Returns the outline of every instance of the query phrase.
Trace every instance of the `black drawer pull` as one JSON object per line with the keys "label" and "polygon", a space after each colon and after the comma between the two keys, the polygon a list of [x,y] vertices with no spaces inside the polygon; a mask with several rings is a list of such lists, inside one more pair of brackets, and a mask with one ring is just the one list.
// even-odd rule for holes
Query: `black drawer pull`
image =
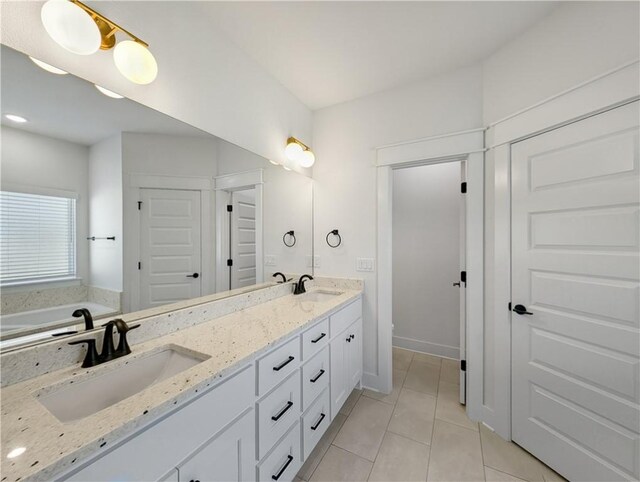
{"label": "black drawer pull", "polygon": [[278,371],[285,367],[287,365],[294,360],[294,358],[293,356],[289,356],[287,360],[283,362],[279,365],[273,368],[274,371]]}
{"label": "black drawer pull", "polygon": [[314,426],[311,427],[311,430],[316,430],[324,419],[325,418],[325,414],[323,413],[321,413],[320,417]]}
{"label": "black drawer pull", "polygon": [[279,420],[293,405],[293,403],[292,401],[288,401],[285,407],[276,415],[271,417],[272,420],[275,421]]}
{"label": "black drawer pull", "polygon": [[314,378],[310,379],[311,384],[312,383],[315,383],[325,372],[324,368],[323,370],[322,368],[320,371]]}
{"label": "black drawer pull", "polygon": [[327,335],[325,334],[327,333],[321,333],[317,338],[311,341],[311,343],[315,343],[314,344],[318,342]]}
{"label": "black drawer pull", "polygon": [[272,475],[272,479],[276,481],[280,478],[290,464],[293,460],[293,456],[289,455],[287,456],[287,460],[285,463],[276,475]]}

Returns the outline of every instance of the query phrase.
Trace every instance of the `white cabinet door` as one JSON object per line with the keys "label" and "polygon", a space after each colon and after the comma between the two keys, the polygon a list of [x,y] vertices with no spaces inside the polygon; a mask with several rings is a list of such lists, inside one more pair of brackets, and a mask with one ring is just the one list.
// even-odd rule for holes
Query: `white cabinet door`
{"label": "white cabinet door", "polygon": [[251,481],[255,480],[254,448],[255,440],[255,423],[253,409],[201,448],[187,461],[178,467],[180,482],[198,481],[203,482],[230,482]]}
{"label": "white cabinet door", "polygon": [[362,376],[363,355],[362,348],[362,322],[361,319],[350,326],[347,331],[350,341],[347,345],[348,361],[347,372],[347,391],[350,393],[352,389],[358,385]]}
{"label": "white cabinet door", "polygon": [[512,148],[512,303],[512,408],[512,439],[570,480],[592,481],[637,480],[640,476],[640,400],[639,235],[640,216],[638,102],[629,104],[514,144]]}
{"label": "white cabinet door", "polygon": [[345,372],[348,361],[348,352],[346,348],[347,331],[346,330],[330,341],[330,373],[331,384],[330,388],[331,400],[331,420],[335,417],[346,400],[349,394],[347,385]]}

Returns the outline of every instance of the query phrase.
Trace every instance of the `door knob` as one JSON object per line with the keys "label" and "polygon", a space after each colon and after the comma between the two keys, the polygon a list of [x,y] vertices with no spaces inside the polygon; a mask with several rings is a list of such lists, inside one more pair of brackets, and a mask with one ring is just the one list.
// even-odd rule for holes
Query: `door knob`
{"label": "door knob", "polygon": [[533,313],[529,312],[526,307],[520,304],[517,304],[513,309],[513,311],[520,315],[533,315]]}
{"label": "door knob", "polygon": [[187,277],[193,278],[197,278],[199,277],[199,273],[194,273],[191,275],[187,275]]}

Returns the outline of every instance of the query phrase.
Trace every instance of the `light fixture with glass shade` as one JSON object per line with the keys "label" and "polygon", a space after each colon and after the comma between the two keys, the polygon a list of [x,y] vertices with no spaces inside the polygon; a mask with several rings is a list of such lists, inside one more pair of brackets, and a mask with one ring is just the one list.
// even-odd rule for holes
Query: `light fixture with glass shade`
{"label": "light fixture with glass shade", "polygon": [[97,90],[106,96],[116,99],[120,99],[124,98],[123,96],[103,87],[99,85],[95,84],[94,85]]}
{"label": "light fixture with glass shade", "polygon": [[20,124],[28,122],[29,121],[25,118],[21,116],[14,114],[5,114],[5,118],[15,123],[19,123]]}
{"label": "light fixture with glass shade", "polygon": [[66,75],[69,73],[68,72],[53,66],[47,63],[33,57],[29,56],[30,60],[39,67],[51,73],[58,75]]}
{"label": "light fixture with glass shade", "polygon": [[315,156],[311,149],[303,143],[294,137],[289,137],[287,140],[287,144],[285,148],[285,156],[291,161],[295,161],[302,167],[309,168],[315,163]]}
{"label": "light fixture with glass shade", "polygon": [[[41,12],[41,18],[46,30],[52,39],[64,48],[74,53],[85,55],[95,53],[98,49],[107,50],[114,49],[114,62],[121,74],[130,81],[139,84],[149,84],[156,78],[158,71],[158,64],[148,48],[148,44],[122,27],[78,0],[48,0],[43,6]],[[116,32],[122,32],[132,40],[117,41]]]}

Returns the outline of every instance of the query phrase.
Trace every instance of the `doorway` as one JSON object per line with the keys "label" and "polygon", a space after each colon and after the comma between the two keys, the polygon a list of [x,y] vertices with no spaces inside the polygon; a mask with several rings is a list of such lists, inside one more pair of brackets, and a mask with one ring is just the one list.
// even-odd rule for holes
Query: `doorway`
{"label": "doorway", "polygon": [[[459,360],[464,359],[465,347],[465,283],[464,279],[465,263],[465,217],[463,185],[465,161],[457,159],[448,161],[406,166],[393,170],[392,191],[392,227],[393,297],[392,301],[393,331],[393,346],[438,356]],[[465,375],[461,370],[460,401],[465,403]]]}
{"label": "doorway", "polygon": [[228,265],[229,273],[229,285],[230,289],[240,288],[256,284],[257,274],[256,228],[257,223],[256,200],[256,190],[254,188],[231,192],[228,212],[229,220],[229,240],[228,252],[230,261]]}

